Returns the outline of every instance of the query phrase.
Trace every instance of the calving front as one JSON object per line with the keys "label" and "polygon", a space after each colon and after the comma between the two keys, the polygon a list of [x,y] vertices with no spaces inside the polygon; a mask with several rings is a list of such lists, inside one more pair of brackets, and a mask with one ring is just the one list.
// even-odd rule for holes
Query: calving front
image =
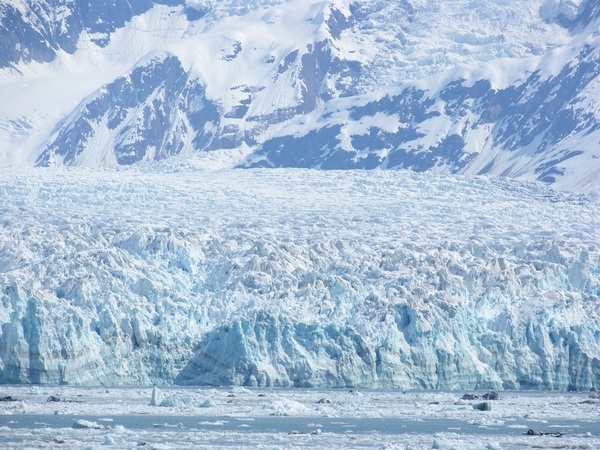
{"label": "calving front", "polygon": [[99,385],[188,384],[274,386],[588,390],[599,385],[600,322],[597,313],[599,285],[598,204],[596,197],[558,193],[536,184],[399,172],[327,172],[298,170],[205,171],[194,168],[194,159],[171,165],[151,165],[125,171],[12,171],[0,183],[0,267],[2,336],[0,340],[1,377],[4,383]]}

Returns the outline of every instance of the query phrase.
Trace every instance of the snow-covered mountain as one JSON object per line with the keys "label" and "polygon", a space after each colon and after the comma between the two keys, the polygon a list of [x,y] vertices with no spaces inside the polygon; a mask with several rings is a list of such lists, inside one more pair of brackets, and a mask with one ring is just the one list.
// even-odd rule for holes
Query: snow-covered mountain
{"label": "snow-covered mountain", "polygon": [[146,385],[153,384],[469,389],[522,389],[587,390],[600,387],[600,248],[598,244],[600,206],[596,197],[558,193],[538,183],[396,171],[323,171],[287,169],[203,171],[184,163],[107,171],[10,169],[0,180],[0,382],[16,383]]}
{"label": "snow-covered mountain", "polygon": [[329,102],[309,115],[296,118],[275,136],[261,145],[246,165],[273,167],[316,167],[327,169],[409,168],[418,171],[431,170],[448,173],[503,176],[547,182],[564,189],[587,190],[597,187],[600,179],[600,97],[597,92],[600,81],[600,32],[590,30],[589,34],[582,33],[571,45],[552,51],[541,57],[515,61],[506,59],[490,62],[474,69],[462,68],[418,82],[408,83],[372,94]]}
{"label": "snow-covered mountain", "polygon": [[196,1],[116,2],[113,6],[75,1],[54,2],[5,0],[0,4],[4,50],[1,57],[0,124],[2,164],[113,166],[201,151],[232,150],[241,166],[276,166],[330,168],[407,168],[469,174],[483,173],[541,180],[565,189],[588,190],[597,188],[597,81],[599,7],[596,1],[550,0],[489,2],[405,0],[383,2],[337,0],[225,2]]}

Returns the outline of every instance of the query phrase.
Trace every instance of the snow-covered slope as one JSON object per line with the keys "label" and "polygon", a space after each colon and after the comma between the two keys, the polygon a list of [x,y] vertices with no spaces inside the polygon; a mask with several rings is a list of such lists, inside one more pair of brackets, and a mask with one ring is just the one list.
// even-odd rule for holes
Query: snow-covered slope
{"label": "snow-covered slope", "polygon": [[246,165],[254,166],[342,168],[410,168],[416,171],[434,170],[439,172],[504,176],[554,183],[557,188],[581,190],[597,189],[600,185],[600,98],[597,93],[600,82],[600,34],[595,27],[589,27],[569,45],[538,57],[521,60],[497,60],[474,68],[464,67],[417,82],[403,84],[372,94],[329,102],[312,114],[296,119],[273,138],[266,141]]}
{"label": "snow-covered slope", "polygon": [[[595,176],[597,136],[587,133],[597,124],[596,85],[598,6],[594,0],[516,0],[497,2],[406,0],[375,2],[359,0],[165,1],[136,3],[135,8],[125,2],[91,7],[79,0],[58,2],[0,1],[0,25],[4,46],[0,64],[0,164],[113,166],[195,152],[229,149],[238,157],[255,153],[246,164],[254,164],[268,155],[266,165],[295,165],[328,168],[367,167],[405,167],[470,174],[481,173],[542,180],[563,189],[588,190],[599,187]],[[387,96],[399,99],[407,86],[430,106],[418,108],[441,117],[415,117],[416,122],[407,125],[402,117],[412,101],[377,111],[377,101]],[[370,119],[357,126],[339,110],[370,102]],[[284,141],[308,152],[278,161],[272,150]],[[349,120],[343,131],[350,135],[330,135],[343,120]],[[332,113],[319,119],[324,127],[306,123]],[[378,129],[395,136],[377,137]],[[399,123],[408,135],[398,136]]]}
{"label": "snow-covered slope", "polygon": [[335,9],[325,1],[291,3],[280,10],[262,11],[219,21],[206,32],[184,39],[143,61],[127,75],[106,86],[80,105],[51,138],[51,142],[38,160],[39,165],[59,164],[92,165],[130,164],[145,159],[156,159],[193,150],[229,148],[256,144],[264,131],[297,115],[311,111],[320,103],[335,95],[322,86],[326,84],[339,85],[341,78],[349,76],[350,67],[338,57],[331,46],[333,37],[345,25],[347,11]]}
{"label": "snow-covered slope", "polygon": [[9,170],[0,180],[0,324],[1,380],[14,383],[125,384],[233,384],[287,386],[351,386],[421,388],[587,389],[600,386],[600,320],[597,307],[600,289],[599,206],[597,198],[557,193],[539,184],[394,171],[321,171],[268,169],[209,171],[196,169],[203,161],[175,159],[171,164],[143,164],[136,170]]}

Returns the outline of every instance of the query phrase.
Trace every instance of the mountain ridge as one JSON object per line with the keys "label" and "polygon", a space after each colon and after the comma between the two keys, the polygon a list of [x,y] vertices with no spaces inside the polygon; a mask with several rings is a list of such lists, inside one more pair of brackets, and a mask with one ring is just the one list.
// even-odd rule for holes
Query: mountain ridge
{"label": "mountain ridge", "polygon": [[[79,26],[93,52],[104,51],[108,62],[130,31],[124,31],[138,19],[149,24],[160,6],[164,23],[175,23],[179,30],[163,31],[169,40],[146,53],[119,76],[91,91],[68,115],[34,113],[17,117],[6,109],[6,122],[0,128],[14,143],[31,142],[26,160],[32,165],[125,165],[197,152],[232,149],[249,156],[237,167],[274,166],[338,169],[406,168],[473,175],[485,174],[541,181],[562,189],[593,190],[600,186],[595,180],[598,140],[594,127],[599,121],[593,88],[598,77],[596,43],[600,13],[595,1],[532,3],[523,18],[548,33],[538,47],[526,41],[539,35],[535,27],[516,37],[500,33],[520,5],[520,0],[491,5],[461,2],[456,8],[477,20],[472,30],[443,29],[431,38],[413,37],[406,32],[423,33],[425,11],[449,12],[447,4],[426,5],[405,0],[384,6],[361,1],[256,1],[243,8],[233,0],[220,4],[167,0],[119,13],[102,25],[107,31],[102,39],[95,28]],[[410,54],[436,44],[442,50],[445,41],[455,42],[436,63],[430,63],[431,77],[392,83],[394,70],[409,67],[404,75],[416,74]],[[378,116],[375,103],[369,106],[373,111],[357,120],[356,110],[334,120],[313,115],[363,102],[372,94],[380,97],[414,84],[405,94],[391,94],[398,110],[387,104]],[[481,51],[485,61],[449,70],[453,60]],[[546,83],[534,75],[557,65],[559,60],[563,71]],[[380,28],[385,13],[399,19],[389,24],[396,34],[388,39]],[[82,16],[71,12],[56,23],[69,23]],[[6,158],[18,159],[12,147],[3,152]],[[305,127],[310,120],[324,123],[324,127]],[[31,132],[42,119],[45,132]],[[86,54],[65,44],[66,53]],[[500,77],[513,86],[494,86]],[[530,89],[537,90],[536,98],[527,98]],[[24,60],[12,68],[29,68]],[[580,46],[588,39],[590,54]],[[563,55],[578,47],[570,60]],[[276,153],[283,142],[286,147],[284,154]],[[9,80],[19,80],[4,68]],[[439,79],[448,79],[448,86],[439,85]],[[413,117],[401,108],[415,109]],[[405,115],[412,124],[395,118]],[[77,11],[77,2],[65,2]],[[58,41],[47,48],[62,48]],[[299,133],[308,137],[302,143]]]}

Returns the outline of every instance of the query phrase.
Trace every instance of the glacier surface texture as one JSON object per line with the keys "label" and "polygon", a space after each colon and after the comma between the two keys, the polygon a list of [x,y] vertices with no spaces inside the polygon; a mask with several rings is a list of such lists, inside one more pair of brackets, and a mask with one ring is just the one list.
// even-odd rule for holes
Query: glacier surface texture
{"label": "glacier surface texture", "polygon": [[297,169],[206,170],[199,168],[201,160],[187,159],[175,164],[146,164],[134,169],[89,170],[7,169],[0,181],[0,379],[5,383],[148,385],[152,384],[464,389],[521,389],[586,390],[600,386],[600,274],[598,238],[600,205],[596,196],[560,193],[537,183],[396,171],[321,171]]}

